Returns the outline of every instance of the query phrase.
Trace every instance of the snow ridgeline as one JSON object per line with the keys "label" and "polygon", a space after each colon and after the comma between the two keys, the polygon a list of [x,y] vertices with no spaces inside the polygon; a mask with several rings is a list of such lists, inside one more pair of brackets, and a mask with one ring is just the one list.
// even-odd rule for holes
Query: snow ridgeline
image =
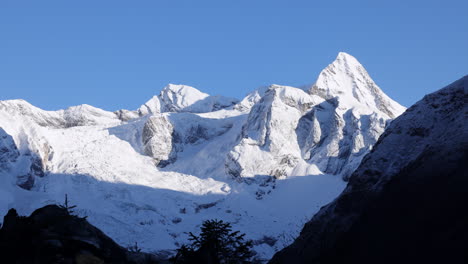
{"label": "snow ridgeline", "polygon": [[203,220],[216,218],[228,221],[255,241],[255,249],[263,258],[268,258],[295,238],[303,225],[320,207],[334,199],[343,189],[347,178],[359,164],[391,120],[406,110],[382,92],[355,58],[341,52],[335,61],[321,72],[315,84],[305,89],[276,85],[256,90],[242,100],[208,95],[188,86],[171,84],[135,111],[124,110],[109,112],[86,105],[55,111],[44,111],[22,100],[0,101],[0,213],[4,214],[12,206],[25,215],[50,202],[62,203],[65,192],[90,221],[122,245],[131,245],[136,241],[146,251],[173,250],[188,239],[184,232],[194,231]]}

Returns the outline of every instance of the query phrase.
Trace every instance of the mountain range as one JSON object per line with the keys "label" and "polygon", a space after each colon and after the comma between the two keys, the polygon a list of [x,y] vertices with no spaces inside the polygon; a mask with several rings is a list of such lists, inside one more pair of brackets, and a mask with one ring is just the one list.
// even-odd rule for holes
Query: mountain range
{"label": "mountain range", "polygon": [[[386,95],[375,83],[357,59],[346,53],[339,53],[336,59],[321,72],[314,83],[300,88],[278,85],[256,89],[241,100],[219,96],[211,96],[190,86],[170,84],[136,110],[107,111],[87,105],[74,106],[64,110],[44,111],[23,100],[0,100],[0,214],[4,215],[12,206],[23,216],[46,204],[62,202],[66,193],[77,207],[76,211],[124,247],[137,243],[146,252],[170,253],[188,240],[187,232],[196,230],[203,220],[216,218],[228,221],[254,241],[254,248],[261,258],[268,259],[277,251],[292,243],[304,225],[321,207],[335,199],[345,189],[347,182],[357,178],[355,171],[365,156],[372,151],[382,133],[392,127],[392,121],[403,113],[406,109]],[[414,128],[415,135],[426,133],[424,129]]]}

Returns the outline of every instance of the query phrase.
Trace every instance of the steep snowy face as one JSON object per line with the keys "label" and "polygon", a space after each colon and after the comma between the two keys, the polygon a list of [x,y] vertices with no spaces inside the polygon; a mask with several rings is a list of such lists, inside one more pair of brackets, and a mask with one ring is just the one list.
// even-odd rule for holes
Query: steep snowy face
{"label": "steep snowy face", "polygon": [[239,136],[239,142],[228,155],[226,161],[226,165],[227,173],[235,177],[253,177],[257,175],[269,175],[277,178],[291,174],[301,158],[300,151],[295,130],[301,117],[310,107],[323,101],[323,99],[316,96],[312,96],[297,88],[284,86],[272,85],[265,93],[258,102],[253,105],[246,121]]}
{"label": "steep snowy face", "polygon": [[[468,75],[442,89],[425,97],[392,122],[370,152],[352,175],[346,188],[340,196],[317,213],[311,221],[306,224],[299,238],[290,246],[278,253],[270,263],[338,263],[344,261],[374,263],[377,257],[390,256],[399,259],[407,255],[418,259],[427,253],[427,247],[438,245],[445,250],[452,247],[455,253],[460,254],[457,249],[461,244],[445,234],[458,234],[448,226],[459,220],[458,216],[464,215],[462,207],[466,201],[466,150],[468,146],[467,113]],[[404,246],[397,245],[390,247],[375,247],[375,253],[370,243],[378,237],[382,241],[396,241]],[[360,253],[358,248],[363,245],[367,253]],[[440,254],[444,260],[453,254]],[[455,247],[445,245],[441,240],[455,245]],[[424,225],[418,219],[428,219]],[[395,261],[387,259],[383,262],[395,263]],[[336,252],[338,248],[346,248],[346,250]],[[363,260],[364,256],[372,261]],[[360,239],[361,234],[366,238]],[[402,212],[406,217],[401,217]]]}
{"label": "steep snowy face", "polygon": [[365,109],[376,110],[385,114],[390,118],[394,118],[403,112],[405,108],[388,97],[381,90],[370,77],[364,67],[352,56],[341,51],[335,61],[323,70],[320,74],[316,82],[308,91],[312,94],[316,94],[326,99],[338,98],[339,106],[343,108],[361,107]]}

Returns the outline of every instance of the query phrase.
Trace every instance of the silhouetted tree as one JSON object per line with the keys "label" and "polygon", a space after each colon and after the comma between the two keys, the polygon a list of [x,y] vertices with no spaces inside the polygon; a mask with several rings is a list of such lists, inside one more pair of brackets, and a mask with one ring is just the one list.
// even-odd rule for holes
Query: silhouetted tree
{"label": "silhouetted tree", "polygon": [[133,246],[130,246],[126,248],[131,252],[132,252],[136,253],[141,252],[141,247],[140,249],[137,243],[138,242],[135,242]]}
{"label": "silhouetted tree", "polygon": [[78,206],[74,205],[70,205],[67,194],[65,194],[65,200],[63,205],[59,205],[59,207],[66,209],[69,215],[71,216],[75,216],[82,219],[87,219],[87,216],[79,217],[79,216],[74,214],[74,210],[72,210]]}
{"label": "silhouetted tree", "polygon": [[60,205],[60,207],[66,209],[69,214],[71,215],[74,211],[72,209],[76,208],[76,205],[70,205],[69,203],[68,196],[69,195],[65,194],[65,200],[63,205]]}
{"label": "silhouetted tree", "polygon": [[190,232],[189,235],[189,240],[191,241],[191,245],[183,245],[178,251],[176,256],[172,259],[173,263],[195,263],[218,264],[226,264],[249,263],[254,255],[252,249],[252,241],[245,241],[244,239],[245,235],[239,231],[233,231],[230,223],[214,219],[216,220],[208,220],[203,222],[200,235],[197,236]]}

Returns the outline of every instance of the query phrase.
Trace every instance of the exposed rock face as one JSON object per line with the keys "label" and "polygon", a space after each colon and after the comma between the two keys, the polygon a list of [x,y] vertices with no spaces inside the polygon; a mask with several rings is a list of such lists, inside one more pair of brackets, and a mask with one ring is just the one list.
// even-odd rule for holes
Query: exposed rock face
{"label": "exposed rock face", "polygon": [[15,162],[19,155],[19,152],[12,137],[5,132],[1,127],[0,129],[0,170],[5,170],[6,168],[7,170],[10,165],[10,163]]}
{"label": "exposed rock face", "polygon": [[54,205],[48,205],[35,211],[28,217],[23,217],[18,215],[15,209],[10,209],[4,219],[2,228],[0,230],[0,256],[2,263],[162,263],[154,257],[148,254],[134,252],[130,252],[120,246],[98,229],[87,222],[87,220],[76,216],[70,215],[67,209]]}
{"label": "exposed rock face", "polygon": [[387,263],[409,262],[430,263],[436,262],[464,263],[466,259],[466,246],[468,242],[468,215],[465,209],[468,199],[465,188],[468,183],[467,156],[468,142],[467,122],[468,110],[467,104],[468,77],[466,76],[458,81],[432,94],[426,96],[391,123],[372,150],[364,159],[358,168],[352,175],[344,192],[333,202],[322,208],[305,227],[293,244],[276,254],[270,263]]}
{"label": "exposed rock face", "polygon": [[164,166],[169,163],[176,158],[175,153],[173,150],[174,143],[173,140],[173,135],[174,133],[172,124],[168,121],[166,116],[162,115],[155,115],[150,117],[144,126],[142,134],[142,138],[144,146],[144,150],[146,154],[154,158],[157,165]]}

